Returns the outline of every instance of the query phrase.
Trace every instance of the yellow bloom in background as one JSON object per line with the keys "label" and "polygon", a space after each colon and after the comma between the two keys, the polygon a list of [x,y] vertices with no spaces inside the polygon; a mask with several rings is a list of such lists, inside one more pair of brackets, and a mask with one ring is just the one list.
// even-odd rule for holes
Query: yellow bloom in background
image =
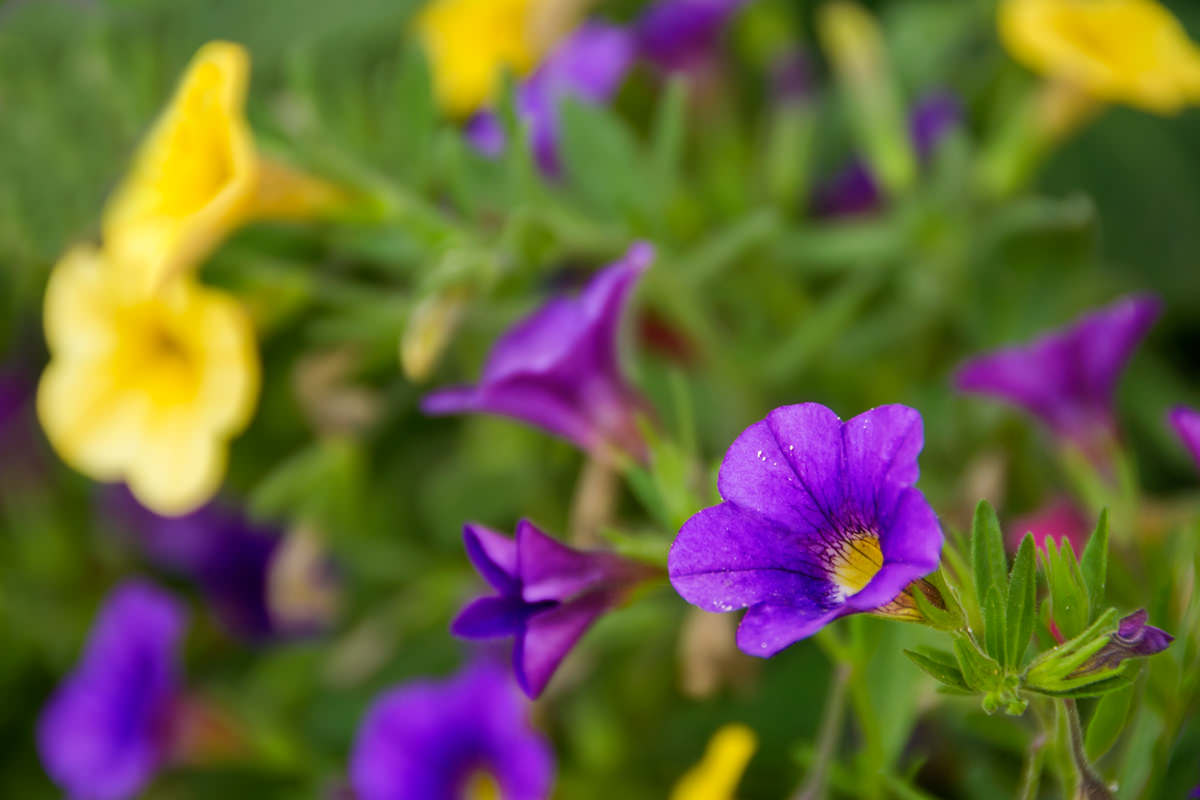
{"label": "yellow bloom in background", "polygon": [[1162,5],[1152,0],[1002,0],[998,22],[1001,39],[1014,58],[1035,71],[1074,86],[1100,100],[1126,104],[1157,113],[1173,113],[1200,99],[1200,51],[1188,38],[1181,24]]}
{"label": "yellow bloom in background", "polygon": [[228,440],[248,425],[259,393],[260,369],[254,333],[248,317],[233,297],[186,280],[175,280],[155,294],[139,290],[108,264],[105,254],[87,246],[69,251],[52,272],[45,297],[44,326],[51,359],[38,388],[38,417],[53,447],[68,464],[98,481],[125,481],[143,505],[166,515],[185,513],[204,503],[217,491],[224,472]]}
{"label": "yellow bloom in background", "polygon": [[444,112],[456,116],[467,116],[492,100],[500,87],[502,74],[507,68],[520,77],[534,68],[550,43],[539,35],[540,7],[546,5],[545,0],[432,0],[417,21],[417,31],[424,44],[431,68],[436,100]]}
{"label": "yellow bloom in background", "polygon": [[205,45],[194,55],[171,101],[140,146],[131,169],[108,202],[102,224],[105,247],[114,266],[128,273],[147,290],[155,290],[179,272],[195,267],[235,228],[254,218],[302,218],[312,216],[345,201],[347,195],[331,185],[259,157],[244,112],[250,65],[246,49],[234,43],[216,41]]}
{"label": "yellow bloom in background", "polygon": [[735,790],[757,746],[756,736],[749,727],[739,724],[730,724],[719,729],[710,740],[703,759],[679,779],[670,796],[670,800],[733,800]]}

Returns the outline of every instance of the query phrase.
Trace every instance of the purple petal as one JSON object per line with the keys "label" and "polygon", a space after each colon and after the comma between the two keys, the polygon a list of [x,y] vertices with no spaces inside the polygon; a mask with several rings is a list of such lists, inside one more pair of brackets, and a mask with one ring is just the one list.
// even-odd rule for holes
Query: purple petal
{"label": "purple petal", "polygon": [[744,653],[761,657],[770,657],[794,643],[814,634],[839,615],[838,609],[824,610],[815,606],[770,605],[765,603],[756,605],[745,614],[737,630],[737,645]]}
{"label": "purple petal", "polygon": [[184,627],[184,614],[172,598],[147,583],[129,582],[114,590],[99,613],[81,663],[52,696],[37,724],[37,743],[43,764],[51,778],[71,796],[116,800],[137,795],[158,769],[166,752],[168,718],[178,685],[176,652]]}
{"label": "purple petal", "polygon": [[910,135],[920,159],[928,160],[936,147],[948,133],[961,125],[963,113],[962,104],[956,95],[943,91],[928,93],[920,99],[910,115],[909,121]]}
{"label": "purple petal", "polygon": [[527,520],[520,520],[516,533],[521,595],[526,602],[533,602],[551,600],[562,601],[620,577],[622,560],[604,552],[584,552],[569,547],[548,536]]}
{"label": "purple petal", "polygon": [[611,607],[614,600],[610,592],[599,591],[590,593],[530,618],[523,636],[518,638],[514,646],[514,670],[518,682],[529,697],[534,698],[540,695],[561,662],[579,639],[598,618]]}
{"label": "purple petal", "polygon": [[1183,406],[1173,408],[1169,415],[1169,420],[1200,470],[1200,412]]}
{"label": "purple petal", "polygon": [[640,54],[667,72],[691,70],[712,57],[725,26],[744,0],[660,0],[644,12],[637,25]]}
{"label": "purple petal", "polygon": [[822,218],[854,216],[878,210],[882,201],[882,192],[873,174],[863,161],[856,159],[845,168],[819,185],[815,191],[813,202],[813,215]]}
{"label": "purple petal", "polygon": [[501,533],[481,525],[469,523],[464,526],[463,534],[466,551],[471,562],[490,585],[503,594],[514,595],[519,591],[519,582],[517,578],[517,545],[513,539]]}
{"label": "purple petal", "polygon": [[1139,295],[1125,298],[1101,310],[1086,315],[1065,328],[1052,332],[1026,345],[1002,349],[966,362],[955,378],[959,390],[995,396],[1023,407],[1040,418],[1057,434],[1092,450],[1097,436],[1111,435],[1115,428],[1112,404],[1115,385],[1130,356],[1161,312],[1161,303],[1151,296]]}
{"label": "purple petal", "polygon": [[463,609],[451,624],[451,632],[456,636],[472,639],[481,639],[511,636],[520,633],[531,610],[537,610],[537,605],[526,603],[517,597],[479,597]]}

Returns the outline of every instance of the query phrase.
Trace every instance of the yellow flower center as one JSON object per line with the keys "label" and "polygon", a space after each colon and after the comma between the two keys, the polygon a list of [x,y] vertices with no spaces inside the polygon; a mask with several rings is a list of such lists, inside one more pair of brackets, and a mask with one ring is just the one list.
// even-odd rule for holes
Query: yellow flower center
{"label": "yellow flower center", "polygon": [[478,769],[469,776],[464,787],[463,800],[501,800],[501,795],[499,783],[490,773]]}
{"label": "yellow flower center", "polygon": [[878,536],[869,532],[862,532],[847,537],[832,549],[829,558],[831,565],[831,579],[839,588],[843,598],[860,592],[882,568],[883,558]]}

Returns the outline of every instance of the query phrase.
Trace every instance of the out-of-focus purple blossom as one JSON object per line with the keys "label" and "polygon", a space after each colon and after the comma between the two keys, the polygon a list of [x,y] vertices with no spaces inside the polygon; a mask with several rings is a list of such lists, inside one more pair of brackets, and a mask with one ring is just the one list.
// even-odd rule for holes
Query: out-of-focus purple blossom
{"label": "out-of-focus purple blossom", "polygon": [[543,800],[549,796],[553,778],[553,759],[548,743],[528,723],[524,702],[509,677],[494,665],[482,663],[471,666],[445,682],[417,681],[386,692],[371,705],[359,731],[351,756],[350,777],[357,800],[460,800],[464,798],[493,797],[508,800]]}
{"label": "out-of-focus purple blossom", "polygon": [[481,575],[499,594],[477,599],[463,609],[451,626],[454,634],[471,640],[514,636],[513,663],[516,680],[529,696],[538,697],[561,662],[580,637],[604,613],[620,602],[633,586],[654,574],[653,569],[610,553],[575,550],[551,538],[527,520],[519,522],[514,539],[480,525],[464,525],[464,540],[468,556]]}
{"label": "out-of-focus purple blossom", "polygon": [[557,296],[504,334],[492,348],[478,385],[447,388],[426,396],[421,404],[425,414],[438,415],[478,412],[515,418],[548,431],[600,456],[614,448],[639,457],[645,449],[635,419],[645,405],[620,372],[617,343],[619,326],[631,289],[653,259],[653,249],[646,243],[636,243],[628,251],[622,260],[600,272],[577,297]]}
{"label": "out-of-focus purple blossom", "polygon": [[1091,532],[1090,521],[1068,497],[1060,497],[1048,505],[1030,514],[1018,518],[1010,524],[1008,532],[1008,544],[1013,551],[1017,550],[1026,533],[1032,533],[1036,546],[1044,551],[1047,537],[1060,546],[1063,539],[1069,541],[1075,554],[1081,554]]}
{"label": "out-of-focus purple blossom", "polygon": [[[557,175],[560,169],[558,153],[559,118],[557,109],[565,97],[596,105],[607,103],[617,91],[635,57],[633,36],[623,28],[592,22],[583,25],[561,43],[517,91],[517,111],[522,121],[529,126],[533,150],[539,166],[546,174]],[[465,136],[481,153],[497,157],[505,147],[505,134],[494,110],[484,110],[472,116],[465,128]]]}
{"label": "out-of-focus purple blossom", "polygon": [[1076,671],[1072,677],[1103,670],[1115,669],[1125,660],[1129,658],[1151,656],[1166,649],[1173,640],[1173,636],[1158,628],[1147,624],[1148,614],[1143,608],[1121,619],[1117,632],[1113,633],[1108,643]]}
{"label": "out-of-focus purple blossom", "polygon": [[954,382],[959,390],[993,396],[1021,407],[1040,418],[1060,439],[1073,443],[1096,462],[1103,463],[1106,449],[1118,434],[1112,401],[1117,381],[1134,350],[1161,313],[1161,301],[1150,295],[1133,295],[1088,314],[1065,327],[1035,339],[1028,344],[1003,349],[974,358],[959,369]]}
{"label": "out-of-focus purple blossom", "polygon": [[93,800],[119,800],[136,796],[160,768],[170,748],[172,715],[180,688],[177,650],[185,625],[184,613],[172,597],[146,583],[134,581],[123,584],[112,591],[97,617],[81,661],[54,693],[37,723],[37,741],[40,757],[49,776],[71,797]]}
{"label": "out-of-focus purple blossom", "polygon": [[[813,211],[819,217],[839,217],[860,215],[875,211],[881,207],[883,199],[881,187],[865,161],[857,157],[850,164],[817,187],[813,199]],[[962,120],[962,106],[957,97],[945,91],[934,91],[922,97],[909,116],[909,133],[920,160],[927,162],[947,135],[960,125]]]}
{"label": "out-of-focus purple blossom", "polygon": [[1198,469],[1200,469],[1200,412],[1184,406],[1179,406],[1171,410],[1168,420],[1195,461]]}
{"label": "out-of-focus purple blossom", "polygon": [[636,24],[639,54],[665,72],[688,72],[700,69],[712,59],[726,25],[746,0],[659,0],[644,12]]}
{"label": "out-of-focus purple blossom", "polygon": [[[216,617],[227,630],[240,637],[255,639],[312,632],[320,624],[315,619],[309,625],[281,624],[270,603],[270,583],[272,571],[285,539],[275,527],[255,523],[240,512],[215,501],[180,517],[163,517],[143,507],[124,486],[111,488],[106,497],[106,510],[131,532],[151,560],[159,566],[191,578],[201,587]],[[313,580],[332,580],[332,566],[327,564],[326,575],[314,575]]]}
{"label": "out-of-focus purple blossom", "polygon": [[810,58],[800,50],[790,52],[779,58],[773,63],[770,76],[771,86],[771,95],[774,102],[781,104],[803,104],[811,99],[814,87],[813,67]]}
{"label": "out-of-focus purple blossom", "polygon": [[719,470],[718,487],[724,502],[698,512],[685,523],[670,550],[668,570],[672,584],[684,599],[710,613],[749,608],[738,629],[738,646],[747,654],[767,657],[812,634],[835,619],[855,612],[876,612],[921,619],[905,589],[937,568],[943,537],[936,515],[915,485],[919,472],[917,457],[924,443],[921,416],[914,409],[899,405],[881,406],[844,422],[823,405],[808,403],[775,409],[765,419],[747,428],[730,447]]}

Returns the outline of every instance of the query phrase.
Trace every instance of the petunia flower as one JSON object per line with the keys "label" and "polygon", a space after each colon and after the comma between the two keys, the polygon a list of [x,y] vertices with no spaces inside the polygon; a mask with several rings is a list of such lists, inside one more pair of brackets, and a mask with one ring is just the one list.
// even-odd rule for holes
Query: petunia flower
{"label": "petunia flower", "polygon": [[[523,122],[529,126],[533,151],[540,167],[546,174],[557,175],[560,170],[557,144],[559,131],[558,106],[565,97],[595,105],[607,103],[619,87],[633,61],[634,47],[632,35],[622,28],[593,22],[580,27],[557,47],[516,93],[517,111]],[[480,151],[490,156],[498,156],[505,148],[505,135],[495,111],[483,110],[470,117],[465,130],[468,140]]]}
{"label": "petunia flower", "polygon": [[[879,210],[885,196],[878,180],[864,159],[856,158],[849,165],[817,187],[813,199],[814,214],[823,217],[838,217],[859,215]],[[937,147],[950,133],[962,124],[962,104],[955,95],[937,90],[928,94],[918,100],[909,117],[909,134],[920,160],[925,163],[931,159]]]}
{"label": "petunia flower", "polygon": [[1074,444],[1091,457],[1099,457],[1117,433],[1113,404],[1115,385],[1131,354],[1161,313],[1161,303],[1150,295],[1133,295],[1088,314],[1065,327],[1042,336],[1025,345],[1006,348],[974,358],[960,368],[954,382],[961,391],[991,395],[1020,406],[1041,419],[1060,439]]}
{"label": "petunia flower", "polygon": [[1178,406],[1171,411],[1168,420],[1195,461],[1200,469],[1200,412],[1184,406]]}
{"label": "petunia flower", "polygon": [[[286,553],[288,540],[281,531],[273,526],[254,522],[230,506],[214,501],[182,516],[164,517],[142,506],[127,488],[111,487],[105,497],[105,511],[130,532],[147,555],[157,566],[188,577],[199,585],[218,620],[232,634],[249,639],[260,639],[308,633],[318,629],[328,620],[321,616],[302,618],[287,614],[272,601],[271,584]],[[307,582],[327,587],[333,583],[332,564],[321,558],[307,576]]]}
{"label": "petunia flower", "polygon": [[757,738],[751,729],[742,724],[727,724],[713,734],[702,760],[680,778],[672,790],[669,800],[733,800],[735,790],[757,746]]}
{"label": "petunia flower", "polygon": [[1120,620],[1118,630],[1111,634],[1109,641],[1069,677],[1078,677],[1089,673],[1114,669],[1127,659],[1154,655],[1166,649],[1175,637],[1156,627],[1147,624],[1148,614],[1145,609],[1140,609]]}
{"label": "petunia flower", "polygon": [[44,324],[51,360],[41,378],[37,399],[38,417],[54,449],[69,465],[98,481],[126,481],[141,503],[161,514],[181,514],[199,507],[215,493],[225,470],[227,441],[247,425],[259,391],[259,362],[252,325],[238,302],[224,293],[179,279],[155,294],[144,294],[111,269],[103,253],[81,246],[68,253],[53,271],[45,294]]}
{"label": "petunia flower", "polygon": [[359,730],[350,759],[350,778],[357,800],[543,800],[549,796],[553,778],[553,761],[548,742],[529,725],[523,700],[507,675],[492,664],[480,663],[468,667],[445,682],[418,681],[387,691],[371,705]]}
{"label": "petunia flower", "polygon": [[1068,497],[1060,497],[1044,507],[1015,520],[1009,525],[1007,540],[1009,546],[1013,551],[1017,550],[1026,533],[1032,533],[1036,547],[1044,550],[1047,537],[1060,545],[1063,539],[1069,541],[1075,553],[1081,553],[1091,532],[1091,524],[1088,519]]}
{"label": "petunia flower", "polygon": [[999,6],[998,25],[1001,41],[1014,58],[1032,70],[1075,87],[1100,100],[1125,104],[1160,114],[1171,114],[1200,99],[1200,51],[1188,38],[1183,27],[1164,6],[1154,0],[1003,0]]}
{"label": "petunia flower", "polygon": [[916,410],[900,405],[882,406],[843,422],[832,411],[814,402],[778,408],[743,432],[728,449],[719,472],[718,487],[724,502],[696,513],[683,526],[670,550],[668,568],[672,585],[685,600],[707,611],[720,612],[749,608],[738,629],[738,646],[749,655],[770,656],[846,614],[871,611],[919,620],[909,586],[937,568],[943,536],[936,516],[915,484],[919,473],[917,457],[923,445],[922,419]]}
{"label": "petunia flower", "polygon": [[539,22],[554,0],[432,0],[421,13],[417,23],[417,32],[424,46],[431,67],[435,99],[443,111],[455,117],[465,117],[494,100],[500,88],[502,75],[506,69],[519,76],[529,73],[538,63],[551,43],[539,28]]}
{"label": "petunia flower", "polygon": [[130,170],[107,203],[102,222],[104,245],[114,266],[128,274],[131,281],[148,290],[155,290],[181,272],[193,268],[235,228],[255,218],[307,218],[346,204],[348,196],[338,188],[259,155],[243,111],[249,75],[249,57],[243,46],[216,40],[203,46],[194,56],[169,103],[139,147]]}
{"label": "petunia flower", "polygon": [[635,421],[644,404],[621,373],[617,350],[617,340],[622,313],[636,280],[652,261],[653,249],[646,243],[634,244],[620,261],[597,274],[577,297],[557,296],[505,333],[492,348],[478,385],[444,389],[425,396],[421,407],[425,414],[434,415],[480,412],[515,418],[541,428],[595,454],[610,454],[614,448],[639,456],[644,448]]}
{"label": "petunia flower", "polygon": [[713,54],[726,25],[746,0],[659,0],[642,13],[636,24],[639,54],[665,72],[691,72],[703,67]]}
{"label": "petunia flower", "polygon": [[514,539],[480,525],[464,525],[464,540],[469,559],[498,594],[477,599],[463,609],[452,624],[452,633],[470,640],[514,636],[513,665],[518,684],[531,697],[539,696],[563,659],[588,628],[603,614],[621,602],[635,584],[655,574],[652,568],[610,553],[575,550],[550,537],[526,520],[520,521]]}
{"label": "petunia flower", "polygon": [[130,581],[113,590],[100,611],[80,662],[54,693],[38,720],[36,735],[39,754],[49,776],[70,797],[97,800],[119,800],[136,796],[160,768],[169,750],[171,718],[180,689],[177,650],[185,625],[184,612],[170,596],[144,582]]}

